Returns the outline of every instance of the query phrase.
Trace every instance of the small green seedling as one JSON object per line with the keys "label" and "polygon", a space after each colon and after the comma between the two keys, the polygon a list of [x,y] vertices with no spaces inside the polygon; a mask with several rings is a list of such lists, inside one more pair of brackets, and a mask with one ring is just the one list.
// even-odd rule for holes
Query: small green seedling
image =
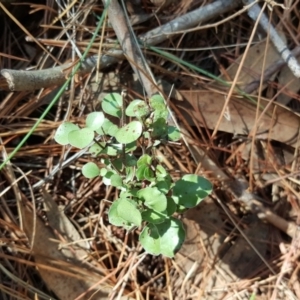
{"label": "small green seedling", "polygon": [[[148,102],[138,99],[134,100],[123,110],[123,98],[118,92],[106,95],[101,104],[103,112],[91,112],[86,119],[86,126],[82,128],[70,122],[64,122],[58,128],[54,137],[57,143],[64,145],[70,145],[81,149],[87,147],[93,160],[85,164],[82,169],[83,175],[90,179],[101,176],[104,184],[116,187],[119,191],[119,198],[113,202],[108,212],[109,222],[116,226],[120,226],[128,230],[138,227],[142,228],[139,240],[145,251],[153,255],[163,255],[172,258],[184,242],[185,232],[182,222],[175,217],[176,214],[197,205],[212,192],[212,185],[206,178],[192,174],[187,174],[175,182],[155,154],[155,148],[162,143],[179,141],[181,137],[178,128],[167,125],[168,110],[164,100],[159,94],[150,98]],[[104,116],[105,114],[120,119],[120,125],[115,124]],[[131,122],[124,123],[125,117],[130,118]]]}

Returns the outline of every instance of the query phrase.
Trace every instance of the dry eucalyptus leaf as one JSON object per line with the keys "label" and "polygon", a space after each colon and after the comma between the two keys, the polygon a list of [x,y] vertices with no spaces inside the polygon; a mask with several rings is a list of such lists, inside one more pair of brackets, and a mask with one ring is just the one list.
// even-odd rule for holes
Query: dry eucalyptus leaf
{"label": "dry eucalyptus leaf", "polygon": [[[253,129],[257,125],[257,137],[263,139],[269,138],[286,144],[295,147],[297,144],[297,140],[299,128],[299,116],[286,108],[275,104],[271,104],[266,100],[261,99],[261,106],[265,107],[270,104],[269,109],[263,116],[258,124],[256,124],[256,106],[247,99],[241,99],[236,97],[232,97],[229,102],[227,109],[227,115],[222,117],[219,130],[241,135],[248,135]],[[179,91],[186,101],[183,101],[178,105],[186,107],[189,113],[200,126],[206,126],[210,129],[214,129],[219,118],[225,101],[225,95],[214,91],[201,90],[185,91]],[[191,118],[187,115],[187,120]]]}
{"label": "dry eucalyptus leaf", "polygon": [[59,244],[55,241],[57,238],[48,226],[47,228],[44,223],[37,217],[34,231],[33,213],[28,208],[23,206],[22,209],[22,216],[24,220],[24,230],[32,246],[32,253],[36,263],[39,272],[44,281],[51,290],[56,294],[59,299],[63,300],[76,299],[78,296],[86,294],[82,299],[89,299],[94,292],[97,296],[90,299],[106,299],[111,289],[109,286],[97,286],[87,293],[88,290],[103,278],[98,274],[94,273],[83,267],[81,262],[74,259],[72,260],[64,255],[59,249]]}
{"label": "dry eucalyptus leaf", "polygon": [[[86,250],[65,247],[60,251],[59,235],[55,234],[51,227],[46,225],[37,216],[35,224],[33,212],[23,205],[22,208],[22,217],[24,221],[24,230],[32,246],[32,253],[39,272],[42,278],[47,285],[57,296],[61,300],[77,299],[80,295],[80,299],[107,300],[114,286],[106,283],[97,284],[104,278],[98,271],[77,257],[82,257],[83,251],[87,254]],[[52,202],[50,218],[54,217],[57,212]],[[65,226],[65,221],[58,226],[59,230],[65,229],[71,225]],[[64,219],[59,212],[55,217]],[[71,230],[73,238],[77,235]],[[45,202],[51,203],[48,198]],[[63,235],[67,238],[69,233]],[[55,222],[50,222],[56,226]],[[126,297],[121,299],[127,299]]]}
{"label": "dry eucalyptus leaf", "polygon": [[[252,243],[252,247],[243,236],[239,235],[221,259],[217,261],[216,266],[207,274],[206,281],[213,285],[208,289],[207,289],[207,284],[202,283],[202,289],[213,291],[209,296],[207,294],[204,298],[208,300],[223,299],[224,296],[229,299],[235,296],[234,289],[243,290],[243,284],[242,280],[244,279],[248,280],[258,275],[261,270],[258,270],[263,263],[257,252],[264,258],[266,258],[267,245],[269,229],[269,225],[265,224],[255,216],[252,215],[248,217],[248,228],[243,231],[248,240]],[[251,298],[251,293],[245,289],[245,291],[239,293],[240,299],[247,300]],[[228,290],[228,286],[233,286],[232,291]]]}
{"label": "dry eucalyptus leaf", "polygon": [[49,194],[45,191],[43,191],[44,204],[44,208],[47,216],[47,220],[49,224],[52,229],[58,232],[68,245],[68,247],[64,247],[62,242],[61,246],[65,256],[77,257],[78,259],[86,257],[89,253],[86,251],[90,249],[88,242],[84,241],[82,236],[80,235],[78,231],[68,217],[66,217],[63,211],[63,207],[58,207],[56,203]]}
{"label": "dry eucalyptus leaf", "polygon": [[[280,55],[273,45],[265,39],[262,41],[250,47],[249,51],[248,51],[240,73],[238,79],[237,86],[242,90],[250,83],[254,80],[260,80],[261,74],[266,69],[276,61],[282,57]],[[236,62],[232,63],[228,69],[227,67],[226,74],[227,76],[224,75],[219,77],[227,81],[229,75],[229,80],[233,80],[235,77],[240,63],[242,59],[244,54],[241,54],[236,60]],[[267,51],[265,50],[267,46]],[[276,75],[275,73],[273,79]]]}
{"label": "dry eucalyptus leaf", "polygon": [[291,99],[291,96],[284,92],[285,91],[289,93],[295,94],[299,91],[300,87],[300,79],[295,77],[295,75],[291,72],[289,67],[285,66],[281,71],[279,76],[278,79],[279,86],[285,87],[285,89],[279,94],[277,98],[277,102],[284,105],[287,105]]}
{"label": "dry eucalyptus leaf", "polygon": [[[183,221],[185,225],[187,236],[185,242],[180,250],[175,257],[175,262],[182,274],[173,285],[176,286],[182,285],[180,291],[176,291],[175,299],[183,299],[193,294],[198,299],[214,300],[221,299],[225,290],[228,295],[228,283],[237,283],[259,269],[259,265],[264,264],[243,236],[239,235],[233,243],[228,242],[224,243],[226,230],[224,222],[222,220],[220,209],[212,200],[208,198],[198,206],[185,213]],[[250,215],[247,220],[248,228],[243,231],[256,249],[263,257],[266,255],[267,246],[266,242],[269,230],[267,225],[260,221],[256,216]],[[240,292],[241,299],[249,299],[249,294],[246,290],[245,295]]]}
{"label": "dry eucalyptus leaf", "polygon": [[[203,272],[209,261],[213,261],[218,255],[225,237],[223,234],[224,226],[218,206],[214,203],[212,199],[208,198],[196,207],[195,207],[187,211],[184,215],[183,221],[186,229],[186,238],[182,247],[175,257],[175,262],[183,275],[176,280],[179,281],[174,283],[174,287],[181,284],[181,290],[177,291],[175,299],[183,299],[189,295],[197,292],[197,289],[193,286],[205,279],[205,275]],[[181,281],[185,282],[183,285]]]}
{"label": "dry eucalyptus leaf", "polygon": [[[225,237],[221,234],[223,226],[219,209],[215,203],[208,197],[204,202],[200,203],[198,206],[188,210],[184,215],[183,221],[186,229],[186,238],[182,247],[176,256],[175,261],[184,273],[188,273],[191,269],[193,262],[197,261],[200,265],[205,263],[205,257],[207,254],[213,257],[218,253],[218,250],[221,245]],[[209,253],[206,253],[204,247],[208,249]]]}

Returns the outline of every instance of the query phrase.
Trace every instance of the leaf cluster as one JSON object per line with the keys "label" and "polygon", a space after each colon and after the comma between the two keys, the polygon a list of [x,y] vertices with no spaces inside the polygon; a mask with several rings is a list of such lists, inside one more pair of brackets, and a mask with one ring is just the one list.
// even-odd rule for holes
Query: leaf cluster
{"label": "leaf cluster", "polygon": [[[140,242],[147,252],[154,255],[162,254],[168,257],[173,257],[175,253],[181,246],[185,237],[185,232],[181,221],[174,217],[174,214],[197,205],[212,191],[212,185],[207,179],[193,174],[184,175],[181,179],[175,182],[155,154],[155,148],[162,143],[180,140],[180,132],[176,127],[167,125],[168,110],[164,100],[160,95],[155,95],[147,101],[135,99],[124,109],[123,97],[117,93],[110,93],[101,101],[102,111],[89,113],[86,118],[85,127],[81,128],[77,125],[70,122],[64,122],[58,128],[54,137],[57,143],[64,145],[70,145],[81,149],[87,147],[94,161],[89,162],[83,166],[82,172],[85,177],[90,178],[101,176],[104,184],[116,187],[119,191],[119,198],[113,202],[108,212],[109,222],[114,225],[130,230],[134,227],[142,227],[142,231],[139,237]],[[119,125],[113,123],[110,119],[106,118],[105,114],[119,119]],[[129,123],[125,124],[125,119],[130,119]]]}

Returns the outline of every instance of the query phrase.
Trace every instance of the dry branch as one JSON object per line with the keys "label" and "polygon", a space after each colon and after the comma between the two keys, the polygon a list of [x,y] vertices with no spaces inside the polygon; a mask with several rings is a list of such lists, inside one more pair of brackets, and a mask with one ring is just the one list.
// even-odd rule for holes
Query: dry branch
{"label": "dry branch", "polygon": [[211,3],[199,8],[175,19],[164,25],[152,30],[145,34],[141,35],[140,40],[146,44],[151,45],[155,45],[162,42],[166,40],[178,32],[186,30],[203,23],[216,16],[218,16],[234,9],[240,5],[242,1],[236,0],[221,0]]}
{"label": "dry branch", "polygon": [[133,31],[130,30],[129,26],[131,26],[127,20],[129,21],[129,18],[126,19],[124,12],[121,7],[117,0],[111,0],[108,9],[108,16],[114,30],[117,36],[118,40],[121,45],[124,55],[128,60],[132,68],[137,75],[148,96],[150,96],[158,91],[154,84],[153,85],[153,80],[150,80],[151,76],[151,71],[144,58],[140,46],[136,42]]}
{"label": "dry branch", "polygon": [[[148,45],[155,45],[169,38],[174,32],[187,29],[205,22],[214,17],[227,12],[239,6],[242,2],[234,0],[218,0],[211,4],[204,6],[175,19],[168,23],[150,31],[147,33],[140,36],[139,39]],[[59,67],[36,71],[30,71],[3,69],[0,73],[0,88],[11,91],[31,91],[42,88],[50,87],[54,85],[60,85],[65,82],[68,71],[71,67],[71,63],[67,63]],[[100,67],[102,69],[111,65],[124,58],[123,51],[119,50],[112,50],[101,57]],[[85,74],[90,73],[97,64],[98,56],[93,56],[88,58],[82,63],[79,74]]]}

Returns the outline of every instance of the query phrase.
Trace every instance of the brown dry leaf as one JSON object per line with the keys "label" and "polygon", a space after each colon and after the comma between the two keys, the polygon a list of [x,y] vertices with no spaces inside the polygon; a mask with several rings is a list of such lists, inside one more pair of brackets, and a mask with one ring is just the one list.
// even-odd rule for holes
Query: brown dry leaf
{"label": "brown dry leaf", "polygon": [[180,290],[177,294],[178,299],[185,299],[189,295],[198,291],[190,285],[192,281],[195,285],[204,280],[205,276],[203,270],[215,260],[225,238],[223,233],[224,225],[222,221],[219,208],[209,197],[198,206],[187,211],[184,215],[183,221],[186,228],[186,238],[182,247],[175,257],[175,262],[180,270],[182,275],[174,285],[176,286],[182,283]]}
{"label": "brown dry leaf", "polygon": [[[205,299],[212,300],[222,299],[226,294],[226,298],[229,299],[235,295],[235,290],[242,291],[249,283],[248,279],[254,278],[259,275],[259,268],[263,263],[257,252],[265,259],[266,256],[269,228],[267,224],[265,224],[254,215],[249,215],[248,220],[249,227],[243,231],[245,236],[252,242],[253,248],[244,237],[239,235],[237,239],[233,243],[222,258],[216,262],[215,267],[211,268],[208,274],[206,274],[206,280],[202,282],[200,289],[206,290],[208,294],[205,297]],[[251,293],[246,290],[244,292],[240,292],[239,295],[240,299],[247,300],[251,297]],[[246,279],[245,283],[242,279]]]}
{"label": "brown dry leaf", "polygon": [[[261,73],[276,61],[281,58],[280,55],[273,45],[265,39],[262,41],[252,46],[247,53],[243,66],[239,75],[237,84],[242,91],[248,84],[254,80],[260,80]],[[219,77],[225,80],[233,80],[236,75],[240,63],[243,57],[243,54],[236,59],[235,63],[232,63],[229,68],[226,69],[226,74]],[[277,75],[274,73],[273,78]],[[267,51],[265,50],[267,46]]]}
{"label": "brown dry leaf", "polygon": [[[45,191],[43,191],[44,205],[48,223],[52,229],[58,232],[68,245],[69,246],[65,247],[61,243],[61,250],[66,257],[75,257],[80,260],[88,256],[88,252],[86,251],[90,249],[88,242],[83,241],[81,236],[78,231],[73,224],[65,215],[63,211],[63,207],[58,207],[56,203],[49,194]],[[72,248],[72,251],[70,251],[70,243]]]}
{"label": "brown dry leaf", "polygon": [[[227,116],[222,118],[219,129],[223,131],[241,135],[248,135],[257,125],[257,137],[264,139],[269,138],[286,144],[295,147],[297,143],[300,117],[288,109],[261,99],[261,105],[265,107],[270,104],[268,110],[262,117],[259,123],[256,122],[256,107],[246,99],[240,99],[233,96],[228,105]],[[206,126],[210,129],[214,129],[217,121],[221,113],[226,95],[213,91],[202,90],[184,91],[179,91],[186,101],[184,101],[178,106],[184,106],[197,122],[204,127]]]}
{"label": "brown dry leaf", "polygon": [[[284,105],[288,104],[291,99],[291,97],[289,94],[297,93],[300,87],[300,79],[295,77],[293,73],[290,70],[288,66],[285,66],[281,71],[278,80],[279,85],[285,87],[285,89],[280,93],[277,98],[277,102],[283,105]],[[285,91],[289,93],[284,93],[284,90],[287,90]]]}
{"label": "brown dry leaf", "polygon": [[[60,300],[81,299],[108,299],[108,295],[112,291],[113,287],[105,283],[98,284],[104,277],[96,269],[85,262],[81,259],[83,254],[85,255],[88,253],[86,249],[77,248],[65,245],[63,250],[60,250],[60,244],[62,236],[65,240],[64,243],[71,242],[71,237],[76,239],[79,235],[75,233],[74,227],[66,217],[62,217],[62,213],[58,209],[54,201],[47,195],[47,205],[52,207],[48,212],[51,223],[57,227],[56,230],[47,226],[37,217],[35,223],[33,213],[26,207],[22,206],[22,215],[24,222],[24,230],[32,246],[33,256],[40,274],[46,284],[57,296]],[[77,243],[77,246],[82,245],[86,248],[86,244]],[[53,223],[53,218],[61,219]],[[127,299],[126,297],[121,299]]]}
{"label": "brown dry leaf", "polygon": [[[175,287],[182,281],[181,291],[177,291],[176,299],[184,299],[194,295],[194,299],[201,299],[212,300],[223,299],[221,293],[225,292],[228,295],[230,283],[238,283],[233,287],[242,290],[242,279],[252,275],[262,263],[261,259],[242,236],[238,236],[234,243],[224,242],[226,237],[224,224],[221,217],[220,209],[209,197],[197,207],[189,210],[184,216],[184,224],[188,228],[186,239],[182,247],[175,257],[175,262],[180,270],[181,276],[174,284]],[[264,257],[266,255],[268,230],[268,226],[251,214],[248,218],[249,227],[243,232],[252,243],[257,251]],[[240,299],[249,299],[250,295],[247,291],[244,296],[239,292]]]}

